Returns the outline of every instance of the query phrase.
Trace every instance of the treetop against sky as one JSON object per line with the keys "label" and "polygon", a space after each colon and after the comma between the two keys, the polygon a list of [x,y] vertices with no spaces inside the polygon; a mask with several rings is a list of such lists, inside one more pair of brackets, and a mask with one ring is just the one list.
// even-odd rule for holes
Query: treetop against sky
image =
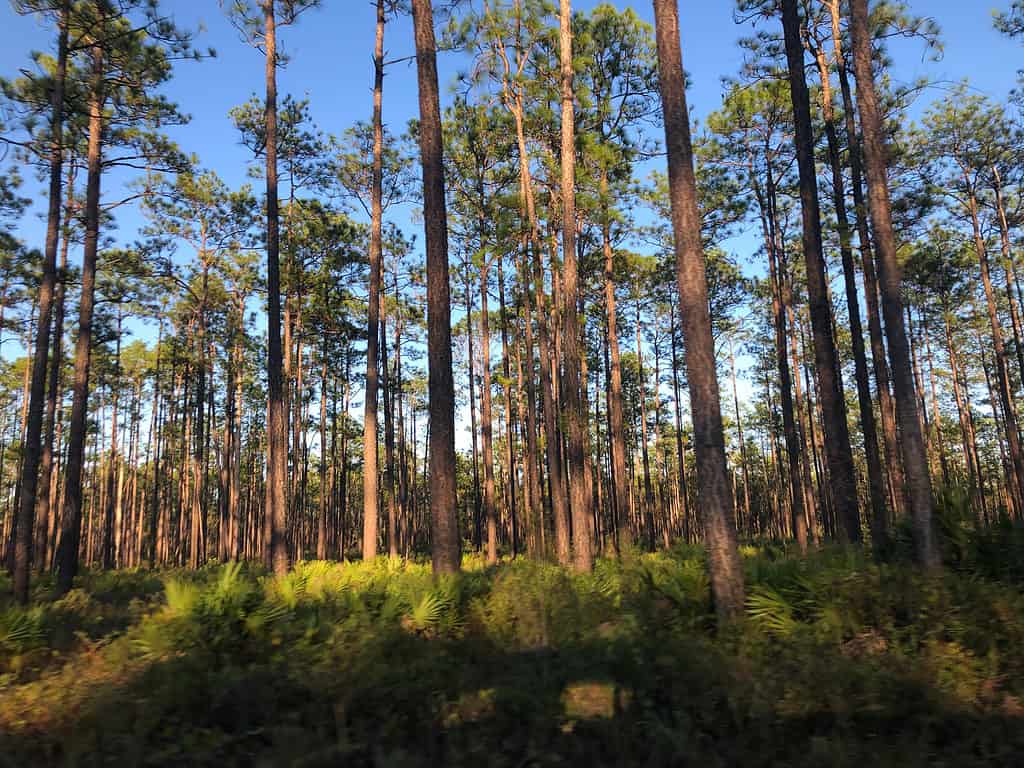
{"label": "treetop against sky", "polygon": [[[262,88],[259,53],[245,45],[215,0],[169,0],[162,8],[184,28],[201,28],[196,43],[216,49],[217,58],[198,63],[180,62],[164,92],[191,117],[191,123],[167,131],[185,152],[198,155],[201,166],[215,170],[231,188],[244,183],[253,158],[227,113]],[[372,37],[375,9],[370,0],[327,0],[298,24],[281,30],[281,47],[290,59],[279,74],[279,94],[308,99],[313,119],[323,131],[337,135],[356,122],[370,119],[372,88]],[[938,89],[968,77],[972,88],[998,100],[1016,85],[1014,63],[1020,56],[1019,44],[1000,35],[992,26],[993,1],[917,0],[910,4],[912,12],[933,17],[941,29],[944,48],[936,62],[917,40],[890,41],[893,78],[906,83],[926,75]],[[719,107],[724,89],[721,78],[734,75],[743,63],[743,52],[735,42],[750,33],[750,24],[737,25],[731,0],[680,3],[684,63],[690,78],[689,106],[697,121]],[[390,22],[386,39],[387,76],[384,121],[396,135],[402,133],[409,120],[417,116],[416,78],[412,52],[412,21],[407,15]],[[13,73],[26,64],[25,50],[53,51],[52,34],[33,18],[20,16],[6,3],[0,4],[0,25],[17,44],[0,47],[0,72]],[[44,185],[29,178],[23,191],[35,200],[34,210],[19,221],[19,235],[29,243],[43,243],[45,205]],[[470,64],[467,54],[454,50],[438,56],[443,107],[452,101],[456,79]],[[116,239],[130,245],[143,221],[135,211],[119,210]],[[650,2],[612,2],[619,9],[631,8],[644,20],[653,24]],[[729,247],[743,256],[755,247],[753,238],[741,237]],[[412,232],[408,206],[390,218]],[[601,4],[598,0],[575,1],[574,12],[587,12]],[[113,199],[121,192],[115,179],[105,181],[104,197]],[[914,116],[939,94],[926,93],[911,112]],[[763,22],[774,32],[778,21]]]}

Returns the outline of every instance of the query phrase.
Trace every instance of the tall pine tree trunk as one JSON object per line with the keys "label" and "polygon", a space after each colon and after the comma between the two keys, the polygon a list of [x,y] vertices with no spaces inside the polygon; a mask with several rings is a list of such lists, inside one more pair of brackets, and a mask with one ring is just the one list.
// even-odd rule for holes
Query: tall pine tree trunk
{"label": "tall pine tree trunk", "polygon": [[27,426],[23,448],[20,503],[17,512],[13,587],[15,600],[24,605],[28,602],[34,519],[37,500],[36,495],[39,472],[48,355],[50,350],[51,317],[56,281],[56,261],[61,211],[63,144],[63,102],[68,53],[68,17],[70,2],[65,0],[60,9],[58,19],[58,50],[51,102],[48,212],[42,276],[38,296],[38,318],[35,348],[32,363]]}
{"label": "tall pine tree trunk", "polygon": [[423,203],[427,266],[428,381],[430,428],[430,488],[432,551],[432,565],[435,573],[450,573],[460,569],[460,540],[458,527],[455,472],[454,419],[455,399],[452,367],[447,229],[443,151],[436,60],[436,47],[431,0],[412,0],[420,113],[420,144],[424,193]]}
{"label": "tall pine tree trunk", "polygon": [[902,315],[901,276],[891,212],[886,163],[886,152],[883,125],[874,80],[867,0],[850,0],[850,25],[857,90],[857,105],[861,119],[865,168],[868,186],[868,201],[878,259],[882,305],[892,370],[897,414],[913,524],[913,536],[917,558],[926,568],[936,568],[941,564],[932,523],[934,503],[925,447],[917,416],[916,396],[908,346]]}
{"label": "tall pine tree trunk", "polygon": [[[480,276],[480,293],[481,303],[480,314],[482,391],[481,396],[481,431],[483,458],[484,486],[483,490],[484,514],[486,521],[486,555],[488,563],[493,564],[497,562],[498,531],[498,517],[495,497],[496,491],[495,486],[493,444],[493,422],[491,388],[490,353],[490,327],[489,322],[488,287],[489,259],[484,252]],[[511,444],[511,425],[507,430],[507,438]]]}
{"label": "tall pine tree trunk", "polygon": [[[602,228],[602,248],[604,260],[604,296],[609,367],[608,407],[609,417],[611,472],[613,507],[613,513],[617,520],[625,521],[628,507],[628,482],[626,472],[626,455],[621,358],[617,326],[617,314],[614,275],[614,256],[611,239],[610,213],[606,206]],[[602,198],[607,196],[607,172],[601,172]],[[621,523],[614,533],[617,547],[625,528]]]}
{"label": "tall pine tree trunk", "polygon": [[266,88],[265,122],[266,142],[266,201],[267,221],[266,234],[268,269],[267,285],[268,297],[268,356],[267,360],[268,400],[266,497],[267,545],[265,559],[276,575],[287,573],[289,558],[286,532],[287,522],[287,479],[288,445],[287,410],[283,378],[283,354],[281,336],[281,310],[277,160],[276,26],[274,0],[263,0],[265,33],[266,66],[265,70]]}
{"label": "tall pine tree trunk", "polygon": [[581,366],[581,336],[578,309],[578,282],[576,249],[574,101],[571,0],[560,0],[560,13],[561,154],[563,313],[562,343],[563,375],[564,384],[561,394],[567,416],[568,440],[569,505],[572,518],[573,539],[572,543],[574,567],[579,571],[590,571],[593,559],[585,461],[586,431],[580,376]]}
{"label": "tall pine tree trunk", "polygon": [[82,518],[82,474],[87,427],[88,401],[97,254],[99,241],[102,119],[105,101],[104,82],[104,51],[99,45],[94,45],[91,52],[92,68],[89,98],[89,122],[85,216],[85,234],[79,306],[79,329],[76,343],[73,388],[73,396],[65,486],[65,494],[60,546],[57,559],[57,593],[63,595],[71,589],[78,567],[78,555]]}
{"label": "tall pine tree trunk", "polygon": [[858,543],[862,540],[856,482],[838,358],[833,332],[821,236],[821,226],[809,98],[804,69],[804,51],[800,36],[800,21],[796,0],[782,0],[782,15],[795,125],[795,142],[799,171],[799,181],[803,227],[803,246],[806,265],[808,300],[812,326],[815,363],[825,435],[825,448],[833,499],[848,541]]}
{"label": "tall pine tree trunk", "polygon": [[690,395],[698,473],[698,501],[704,526],[713,596],[719,619],[726,622],[742,614],[744,599],[743,577],[732,519],[733,503],[726,465],[723,427],[708,299],[689,123],[679,33],[678,6],[676,0],[653,0],[656,28],[658,64],[668,157],[669,183],[676,262],[676,274]]}
{"label": "tall pine tree trunk", "polygon": [[384,70],[384,46],[385,11],[384,0],[377,0],[374,63],[373,119],[373,150],[371,192],[371,208],[370,275],[368,293],[367,338],[367,356],[363,434],[363,558],[368,561],[376,556],[379,531],[378,452],[378,362],[380,299],[382,276],[382,183],[383,151],[382,94]]}
{"label": "tall pine tree trunk", "polygon": [[[895,406],[890,388],[890,371],[887,361],[878,301],[879,292],[868,222],[869,215],[864,197],[861,158],[861,144],[857,131],[852,92],[842,41],[839,0],[827,0],[831,19],[832,35],[843,106],[856,225],[862,261],[863,285],[873,368],[879,400],[886,471],[890,486],[890,501],[897,516],[902,515],[906,493],[901,456],[898,444]],[[879,552],[884,552],[888,541],[887,529],[873,529],[874,544]]]}
{"label": "tall pine tree trunk", "polygon": [[885,482],[881,460],[862,328],[852,245],[852,233],[847,214],[845,186],[841,162],[828,63],[823,50],[818,50],[815,56],[818,66],[821,83],[821,99],[832,181],[834,205],[837,221],[852,348],[855,366],[855,378],[867,469],[871,512],[870,525],[872,544],[876,552],[883,552],[886,541],[887,516]]}

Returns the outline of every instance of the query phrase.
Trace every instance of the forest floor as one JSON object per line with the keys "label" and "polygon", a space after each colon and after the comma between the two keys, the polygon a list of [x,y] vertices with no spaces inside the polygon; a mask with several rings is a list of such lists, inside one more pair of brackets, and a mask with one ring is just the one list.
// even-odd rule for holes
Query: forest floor
{"label": "forest floor", "polygon": [[967,527],[944,535],[947,565],[940,576],[924,577],[899,550],[882,566],[850,551],[825,549],[802,559],[776,546],[743,547],[749,596],[745,620],[716,634],[701,551],[691,547],[600,561],[591,575],[576,575],[554,565],[518,559],[488,569],[473,555],[460,576],[435,583],[426,564],[306,562],[281,579],[246,565],[209,566],[199,571],[89,572],[69,595],[54,602],[46,579],[36,585],[31,609],[0,604],[0,766],[278,766],[612,766],[969,766],[1020,765],[1024,736],[1024,533],[1007,524],[980,534]]}

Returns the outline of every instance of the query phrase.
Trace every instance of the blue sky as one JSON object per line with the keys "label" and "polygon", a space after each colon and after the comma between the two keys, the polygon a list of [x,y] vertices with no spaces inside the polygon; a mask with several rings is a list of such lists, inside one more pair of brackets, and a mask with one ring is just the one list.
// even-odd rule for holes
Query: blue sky
{"label": "blue sky", "polygon": [[[215,170],[231,187],[244,183],[251,155],[241,144],[228,116],[229,109],[262,91],[263,63],[261,54],[243,43],[215,0],[164,0],[162,7],[186,28],[202,28],[196,45],[214,47],[219,55],[211,61],[180,63],[165,93],[193,118],[189,125],[171,131],[183,149],[198,155],[203,166]],[[280,30],[281,46],[291,59],[279,76],[279,93],[309,98],[315,120],[325,132],[337,134],[370,115],[375,8],[371,0],[323,0],[323,7],[304,14],[295,26]],[[967,77],[974,88],[999,100],[1016,84],[1016,70],[1024,66],[1024,46],[1001,37],[992,27],[992,11],[1009,0],[909,0],[914,13],[932,16],[941,27],[945,50],[941,61],[928,60],[918,41],[897,41],[890,44],[895,79],[906,82],[924,74],[936,81],[954,82]],[[736,73],[743,57],[735,42],[751,28],[734,24],[732,0],[682,0],[681,11],[684,64],[691,77],[690,106],[697,119],[718,107],[722,92],[721,77]],[[30,49],[51,50],[50,32],[32,17],[18,17],[7,2],[0,5],[0,24],[8,44],[0,48],[0,75],[12,76],[27,63]],[[386,121],[397,134],[417,112],[415,68],[409,62],[390,66],[385,83],[384,112]],[[386,42],[388,59],[400,59],[412,53],[411,19],[401,18],[388,26]],[[439,62],[442,89],[446,96],[457,72],[468,64],[460,53],[442,53]],[[30,245],[42,244],[41,206],[37,204],[23,219],[19,233]],[[117,236],[126,243],[134,239],[140,219],[136,212],[121,209]],[[745,262],[754,247],[752,239],[740,237],[729,244]],[[612,3],[624,8],[632,6],[646,20],[653,21],[649,1]],[[42,184],[30,177],[23,192],[39,201],[44,199]],[[939,88],[921,98],[911,114],[918,112],[943,93]],[[413,231],[409,211],[398,211],[396,221]],[[575,0],[574,9],[586,10],[598,4],[597,0]],[[107,187],[105,197],[119,195],[116,180]],[[12,344],[6,355],[16,354]]]}
{"label": "blue sky", "polygon": [[[249,158],[227,116],[228,110],[262,89],[263,68],[260,54],[242,43],[215,0],[164,0],[163,7],[187,28],[203,27],[196,43],[217,48],[217,59],[179,65],[166,93],[193,117],[190,124],[171,132],[185,150],[198,154],[203,165],[215,169],[231,186],[243,183]],[[309,97],[316,122],[327,132],[338,133],[370,113],[372,70],[371,60],[375,12],[372,0],[324,0],[323,6],[300,17],[296,26],[281,30],[282,46],[292,59],[279,76],[279,92]],[[999,35],[992,29],[991,14],[997,3],[987,0],[911,0],[912,11],[934,17],[942,28],[945,52],[941,62],[924,61],[918,42],[897,42],[891,47],[895,58],[894,76],[905,81],[923,74],[942,81],[969,77],[974,88],[1000,99],[1015,85],[1017,67],[1024,65],[1024,47]],[[683,0],[681,10],[684,63],[692,79],[691,108],[698,118],[717,107],[721,94],[720,77],[737,72],[742,57],[735,43],[748,29],[734,24],[731,0]],[[0,23],[10,44],[0,48],[0,74],[13,75],[25,63],[30,49],[50,50],[50,33],[31,17],[19,17],[6,2],[0,6]],[[390,66],[385,85],[385,120],[398,132],[417,111],[415,71],[410,63]],[[405,17],[388,26],[386,45],[390,59],[406,57],[412,50],[411,21]],[[444,53],[439,62],[442,86],[445,90],[467,61],[460,53]],[[41,231],[37,217],[29,215],[23,223],[23,236],[31,242]],[[619,7],[632,6],[644,19],[652,20],[649,2],[618,2]],[[121,214],[121,231],[127,240],[133,233],[135,216]],[[26,190],[31,197],[42,197],[41,185],[30,179]],[[574,7],[584,11],[598,4],[595,0],[576,0]],[[941,95],[936,92],[921,101]]]}

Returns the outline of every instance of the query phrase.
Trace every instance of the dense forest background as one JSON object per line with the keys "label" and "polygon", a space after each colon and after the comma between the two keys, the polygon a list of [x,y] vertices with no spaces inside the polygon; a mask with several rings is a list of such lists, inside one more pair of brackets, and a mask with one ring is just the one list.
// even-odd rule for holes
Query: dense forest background
{"label": "dense forest background", "polygon": [[[205,30],[155,0],[16,0],[5,13],[46,41],[0,73],[0,759],[19,764],[565,764],[932,765],[1016,764],[1024,709],[1024,456],[1019,408],[1024,389],[1024,96],[1012,87],[1015,59],[994,61],[982,34],[942,29],[924,5],[887,0],[739,0],[731,7],[732,67],[713,85],[692,83],[683,58],[712,12],[664,0],[639,8],[558,0],[373,0],[365,27],[338,35],[372,66],[338,73],[333,51],[303,43],[340,5],[312,0],[224,0],[216,10],[231,64],[221,69]],[[993,11],[971,5],[991,39],[1013,51],[1024,32],[1024,2]],[[331,96],[346,108],[320,111],[288,69],[308,60],[338,80]],[[987,69],[930,77],[954,44]],[[230,89],[229,139],[209,110]],[[187,71],[195,89],[173,89],[174,76]]]}
{"label": "dense forest background", "polygon": [[[455,3],[427,25],[428,8],[381,0],[365,46],[375,65],[366,119],[349,126],[318,126],[307,98],[277,93],[277,34],[298,40],[315,3],[224,7],[241,38],[264,53],[266,90],[229,110],[255,180],[233,188],[195,154],[204,131],[162,93],[178,67],[216,67],[199,31],[183,29],[153,3],[15,3],[54,31],[56,50],[31,55],[4,83],[4,224],[0,324],[11,353],[4,356],[0,469],[2,542],[17,594],[26,599],[29,570],[54,570],[66,592],[80,564],[108,568],[264,559],[280,572],[299,559],[433,553],[435,569],[457,569],[459,549],[554,558],[588,571],[594,554],[708,540],[717,599],[727,614],[742,600],[734,541],[866,542],[880,558],[904,525],[922,564],[935,565],[935,499],[955,495],[983,526],[1024,515],[1024,465],[1017,411],[1024,370],[1018,257],[1024,168],[1018,96],[992,99],[961,83],[900,82],[887,77],[890,40],[940,58],[942,30],[905,4],[882,2],[869,9],[860,61],[853,12],[837,2],[738,4],[742,67],[722,80],[722,104],[691,129],[684,94],[669,91],[673,55],[635,11],[602,4],[578,13],[540,1]],[[387,59],[389,29],[412,10],[421,118],[400,126],[384,122],[388,80],[411,73],[412,59]],[[18,238],[35,179],[49,182],[45,244]],[[465,65],[441,88],[434,60],[437,49]],[[1017,7],[995,17],[996,28],[1014,37],[1020,21]]]}

